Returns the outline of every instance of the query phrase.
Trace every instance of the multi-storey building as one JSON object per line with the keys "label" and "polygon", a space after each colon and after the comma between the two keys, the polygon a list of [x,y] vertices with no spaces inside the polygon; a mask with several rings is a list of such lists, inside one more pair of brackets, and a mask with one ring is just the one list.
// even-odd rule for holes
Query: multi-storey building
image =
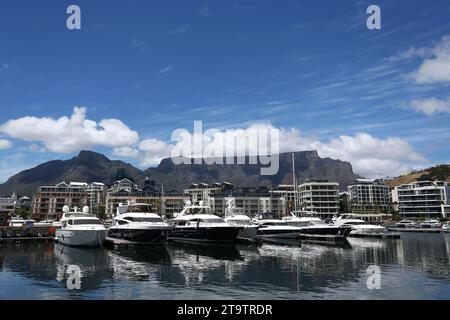
{"label": "multi-storey building", "polygon": [[0,197],[0,211],[4,212],[5,214],[12,215],[16,209],[17,197],[15,193],[14,192],[12,196],[4,196]]}
{"label": "multi-storey building", "polygon": [[290,215],[291,212],[297,209],[301,209],[299,207],[299,194],[298,190],[299,189],[295,190],[294,185],[279,185],[279,186],[272,188],[270,191],[273,197],[279,198],[283,198],[285,203],[285,209],[283,213],[283,215]]}
{"label": "multi-storey building", "polygon": [[382,211],[385,212],[389,209],[390,199],[389,187],[381,180],[374,180],[358,179],[355,184],[348,186],[349,202],[349,208],[352,212],[359,213],[373,213]]}
{"label": "multi-storey building", "polygon": [[270,188],[266,187],[246,187],[236,188],[230,184],[226,183],[216,183],[209,185],[204,183],[196,184],[192,184],[185,190],[185,194],[190,196],[190,200],[194,203],[201,201],[212,209],[218,216],[224,216],[227,205],[227,201],[231,200],[236,207],[243,209],[245,214],[251,217],[264,212],[270,212],[279,216],[283,215],[286,210],[286,204],[285,199],[274,193],[272,193]]}
{"label": "multi-storey building", "polygon": [[32,209],[32,218],[37,221],[46,220],[59,220],[62,216],[62,210],[65,205],[72,207],[79,207],[88,206],[89,204],[88,184],[72,182],[68,184],[64,182],[62,182],[54,186],[42,186],[38,188],[37,193],[33,198]]}
{"label": "multi-storey building", "polygon": [[300,200],[299,198],[300,209],[303,211],[314,212],[323,217],[331,217],[338,214],[339,210],[339,201],[338,197],[339,189],[339,184],[336,182],[332,182],[326,179],[307,179],[305,183],[303,183],[299,186]]}
{"label": "multi-storey building", "polygon": [[157,187],[154,181],[146,179],[144,186],[140,188],[127,178],[114,183],[107,193],[105,207],[107,217],[112,218],[116,213],[117,209],[120,204],[135,203],[143,203],[150,204],[155,212],[165,215],[171,216],[174,213],[179,212],[183,209],[185,201],[189,200],[189,196],[185,196],[176,190],[171,190],[163,191],[162,188]]}
{"label": "multi-storey building", "polygon": [[398,186],[396,186],[392,191],[392,200],[398,207],[399,214],[405,217],[438,217],[445,216],[446,212],[446,206],[450,204],[449,195],[450,197],[450,188],[447,182],[439,181],[434,181],[422,180],[415,182]]}
{"label": "multi-storey building", "polygon": [[227,182],[221,183],[216,183],[211,184],[201,183],[192,183],[189,187],[184,190],[184,194],[190,197],[191,201],[194,203],[198,203],[202,201],[206,204],[209,200],[213,196],[215,192],[220,192],[229,189],[233,189],[233,185]]}

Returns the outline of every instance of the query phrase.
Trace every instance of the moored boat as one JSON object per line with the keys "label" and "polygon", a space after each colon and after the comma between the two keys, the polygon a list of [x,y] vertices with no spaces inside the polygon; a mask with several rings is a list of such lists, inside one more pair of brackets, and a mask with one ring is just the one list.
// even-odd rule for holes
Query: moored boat
{"label": "moored boat", "polygon": [[117,209],[117,214],[112,220],[108,235],[109,238],[123,240],[141,244],[165,241],[167,238],[168,233],[171,228],[167,222],[163,220],[163,218],[157,214],[152,212],[151,206],[147,204],[137,204],[120,205]]}
{"label": "moored boat", "polygon": [[231,225],[218,216],[211,213],[210,207],[204,206],[202,202],[197,205],[193,205],[189,200],[182,212],[174,215],[174,219],[170,220],[174,227],[170,231],[168,239],[173,241],[192,242],[218,242],[231,243],[236,241],[239,233],[243,228],[242,226]]}
{"label": "moored boat", "polygon": [[72,246],[95,247],[101,246],[105,241],[108,231],[103,225],[100,219],[93,215],[89,215],[89,207],[84,207],[82,212],[78,212],[78,208],[74,208],[74,211],[71,212],[69,207],[65,206],[63,209],[63,215],[57,226],[55,233],[57,241],[63,244]]}

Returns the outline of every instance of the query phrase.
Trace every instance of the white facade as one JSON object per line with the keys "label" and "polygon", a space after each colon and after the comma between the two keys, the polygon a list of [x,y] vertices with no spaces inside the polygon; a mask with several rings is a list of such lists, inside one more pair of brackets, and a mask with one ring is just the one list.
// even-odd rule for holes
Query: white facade
{"label": "white facade", "polygon": [[445,215],[446,205],[450,204],[449,195],[450,197],[450,189],[447,182],[437,181],[420,181],[395,187],[392,192],[392,201],[397,204],[399,214],[405,217],[440,217]]}
{"label": "white facade", "polygon": [[356,183],[352,185],[348,186],[348,190],[350,205],[352,212],[375,212],[389,209],[390,199],[389,187],[381,181],[375,180],[358,179]]}
{"label": "white facade", "polygon": [[331,182],[325,179],[308,179],[307,181],[299,186],[300,198],[299,202],[300,204],[300,210],[310,212],[314,212],[325,217],[330,217],[339,213],[339,199],[338,195],[339,191],[339,184],[336,182]]}

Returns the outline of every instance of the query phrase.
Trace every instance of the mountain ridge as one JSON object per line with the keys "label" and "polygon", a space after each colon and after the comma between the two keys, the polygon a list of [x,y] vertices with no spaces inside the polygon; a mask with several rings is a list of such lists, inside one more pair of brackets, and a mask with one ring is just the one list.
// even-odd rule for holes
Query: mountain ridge
{"label": "mountain ridge", "polygon": [[[135,181],[138,185],[142,185],[147,177],[163,184],[165,189],[176,189],[181,191],[191,183],[197,183],[202,182],[207,183],[227,181],[237,186],[255,186],[287,184],[292,183],[292,164],[291,153],[283,153],[279,155],[279,170],[277,174],[272,176],[260,176],[260,167],[268,167],[257,164],[236,164],[222,165],[216,164],[208,165],[204,163],[200,165],[176,164],[169,158],[163,159],[157,167],[141,170],[126,162],[119,160],[111,160],[101,153],[83,150],[76,156],[68,160],[53,160],[21,172],[11,177],[4,183],[0,185],[0,194],[10,194],[15,190],[18,194],[31,195],[36,192],[38,185],[53,185],[63,181],[70,182],[100,182],[109,185],[116,179],[128,177]],[[299,182],[303,181],[308,178],[326,178],[339,182],[342,190],[360,176],[355,174],[350,163],[344,161],[327,158],[320,158],[317,151],[302,151],[294,153],[295,157],[296,177]]]}

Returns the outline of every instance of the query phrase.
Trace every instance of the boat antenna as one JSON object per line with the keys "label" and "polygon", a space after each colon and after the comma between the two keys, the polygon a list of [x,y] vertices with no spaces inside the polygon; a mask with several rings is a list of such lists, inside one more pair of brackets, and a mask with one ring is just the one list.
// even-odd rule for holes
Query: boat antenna
{"label": "boat antenna", "polygon": [[293,178],[294,194],[294,211],[297,211],[297,187],[295,173],[295,153],[292,153],[292,174]]}

